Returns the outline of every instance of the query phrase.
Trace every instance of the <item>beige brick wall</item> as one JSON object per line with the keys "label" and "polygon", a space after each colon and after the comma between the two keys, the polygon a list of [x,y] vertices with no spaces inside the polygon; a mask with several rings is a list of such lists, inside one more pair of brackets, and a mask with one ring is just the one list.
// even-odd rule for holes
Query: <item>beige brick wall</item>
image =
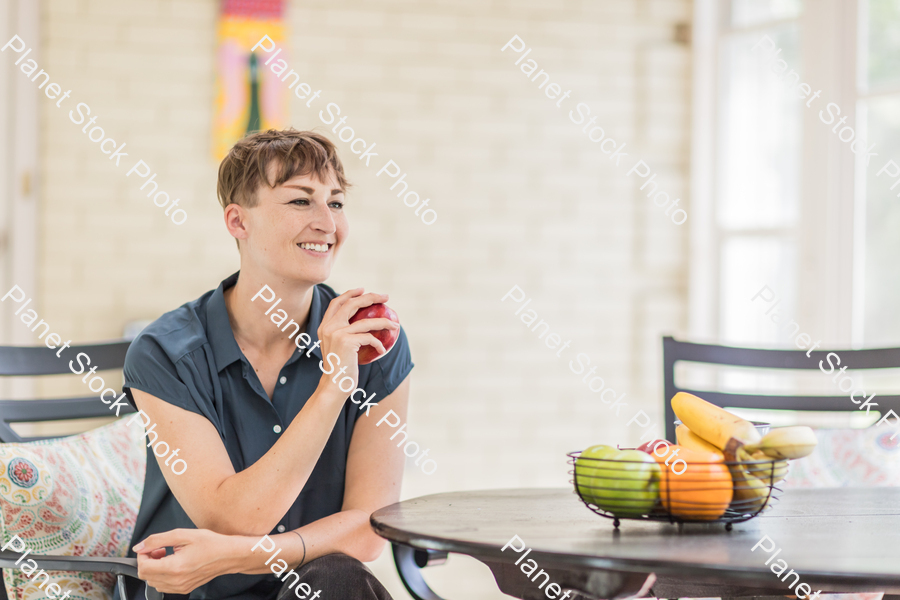
{"label": "beige brick wall", "polygon": [[[426,226],[388,190],[390,180],[365,167],[337,141],[355,187],[350,198],[351,239],[330,283],[339,290],[358,285],[389,292],[410,338],[416,363],[410,418],[412,438],[430,450],[440,467],[431,477],[409,468],[403,497],[450,490],[496,487],[568,485],[565,453],[595,443],[632,444],[635,440],[598,400],[566,365],[583,351],[613,388],[627,393],[631,409],[643,408],[659,422],[662,407],[661,334],[685,329],[687,225],[677,226],[637,190],[640,180],[615,167],[567,118],[576,102],[587,102],[611,137],[627,143],[628,160],[645,159],[664,188],[688,207],[689,49],[674,42],[674,26],[691,18],[689,1],[637,0],[491,3],[477,1],[309,0],[291,5],[290,66],[323,95],[314,109],[292,99],[292,125],[333,133],[318,120],[318,109],[333,100],[363,139],[376,142],[380,159],[400,163],[412,188],[428,198],[440,217],[435,225]],[[43,107],[39,308],[54,329],[79,341],[117,337],[128,320],[154,318],[205,291],[238,267],[237,255],[215,199],[216,165],[209,159],[216,7],[211,0],[47,0],[44,4],[42,66],[80,102],[86,102],[112,138],[127,142],[129,157],[150,163],[162,188],[180,197],[190,219],[177,228],[124,176],[130,164],[115,168],[68,118],[48,100]],[[487,571],[458,558],[430,578],[450,597],[499,598]],[[516,283],[526,291],[536,312],[572,346],[557,359],[499,299]],[[499,50],[514,33],[525,39],[533,57],[573,98],[559,110],[513,64],[515,57]],[[384,556],[376,568],[404,598]]]}

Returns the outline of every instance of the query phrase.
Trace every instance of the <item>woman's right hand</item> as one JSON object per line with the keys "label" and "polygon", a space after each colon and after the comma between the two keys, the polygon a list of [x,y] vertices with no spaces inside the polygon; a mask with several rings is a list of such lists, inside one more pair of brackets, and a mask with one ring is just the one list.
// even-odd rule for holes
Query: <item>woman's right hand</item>
{"label": "woman's right hand", "polygon": [[[389,299],[387,294],[364,293],[363,287],[345,292],[331,301],[317,330],[325,365],[334,366],[334,362],[329,363],[328,355],[333,353],[340,358],[340,364],[334,368],[331,374],[323,374],[322,383],[327,383],[327,388],[336,392],[345,400],[349,392],[340,391],[337,384],[345,377],[352,377],[355,389],[359,381],[358,352],[361,347],[371,345],[377,349],[380,355],[386,352],[382,342],[369,332],[386,329],[399,329],[400,325],[386,318],[362,319],[350,325],[349,319],[360,309],[379,303],[384,303]],[[335,383],[332,380],[340,369],[347,368]]]}
{"label": "woman's right hand", "polygon": [[[203,529],[177,529],[148,536],[133,548],[137,555],[139,578],[160,592],[168,594],[187,594],[218,576],[238,572],[237,565],[245,564],[248,544],[245,538],[238,536],[227,536]],[[165,547],[173,547],[173,554],[167,556]]]}

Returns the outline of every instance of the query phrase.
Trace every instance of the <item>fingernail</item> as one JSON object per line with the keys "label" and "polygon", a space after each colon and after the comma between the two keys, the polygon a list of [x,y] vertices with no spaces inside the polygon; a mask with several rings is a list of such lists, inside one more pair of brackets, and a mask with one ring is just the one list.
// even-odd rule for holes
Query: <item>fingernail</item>
{"label": "fingernail", "polygon": [[133,547],[133,551],[136,552],[138,552],[144,548],[144,542],[140,542],[140,543]]}

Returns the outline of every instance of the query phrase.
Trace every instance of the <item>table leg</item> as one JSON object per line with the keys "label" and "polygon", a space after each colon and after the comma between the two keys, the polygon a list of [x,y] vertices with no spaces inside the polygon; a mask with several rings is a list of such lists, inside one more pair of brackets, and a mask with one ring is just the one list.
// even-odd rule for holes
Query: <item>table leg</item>
{"label": "table leg", "polygon": [[[577,570],[548,568],[543,570],[550,576],[549,582],[558,584],[563,590],[571,589],[589,599],[619,600],[645,596],[655,580],[655,575],[651,574],[596,570]],[[516,564],[494,562],[480,559],[492,572],[500,590],[504,593],[523,600],[545,600],[549,598],[536,582],[529,580]],[[576,600],[576,597],[570,595],[567,600]],[[557,598],[563,598],[561,593]]]}

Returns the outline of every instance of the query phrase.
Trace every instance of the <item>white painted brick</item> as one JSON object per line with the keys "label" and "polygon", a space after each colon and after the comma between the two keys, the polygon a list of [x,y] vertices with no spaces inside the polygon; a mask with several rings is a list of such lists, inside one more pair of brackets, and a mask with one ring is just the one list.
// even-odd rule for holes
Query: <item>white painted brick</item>
{"label": "white painted brick", "polygon": [[[106,23],[100,23],[91,18],[66,18],[56,19],[50,18],[43,23],[45,39],[53,40],[58,44],[65,45],[87,40],[94,40],[98,43],[108,47],[122,40],[119,26]],[[26,40],[31,47],[38,42]]]}
{"label": "white painted brick", "polygon": [[56,17],[61,18],[66,16],[71,17],[82,14],[85,6],[85,0],[50,0],[44,8],[45,14],[51,13]]}
{"label": "white painted brick", "polygon": [[164,18],[163,22],[170,23],[173,21],[183,25],[186,21],[192,21],[196,22],[198,26],[207,27],[209,23],[216,19],[218,15],[218,5],[204,0],[178,0],[177,2],[159,3],[159,15]]}
{"label": "white painted brick", "polygon": [[124,34],[130,48],[151,47],[158,49],[164,49],[164,53],[186,53],[192,51],[201,51],[215,41],[214,32],[205,28],[200,29],[185,27],[180,23],[174,24],[170,21],[164,24],[156,25],[151,22],[144,24],[137,24],[141,21],[133,21],[131,25],[128,25]]}
{"label": "white painted brick", "polygon": [[390,15],[384,12],[372,10],[368,11],[354,10],[350,10],[338,8],[334,8],[331,10],[327,11],[324,23],[329,29],[333,30],[344,31],[345,29],[358,28],[368,32],[373,28],[383,28],[391,19]]}
{"label": "white painted brick", "polygon": [[[156,1],[141,1],[124,3],[113,0],[87,0],[85,14],[93,16],[104,16],[115,17],[119,20],[131,20],[138,23],[159,15],[161,7],[168,3]],[[48,12],[53,13],[52,9]]]}
{"label": "white painted brick", "polygon": [[407,33],[411,31],[417,35],[431,36],[439,32],[448,32],[456,30],[460,27],[460,19],[449,12],[441,14],[402,14],[394,21]]}

